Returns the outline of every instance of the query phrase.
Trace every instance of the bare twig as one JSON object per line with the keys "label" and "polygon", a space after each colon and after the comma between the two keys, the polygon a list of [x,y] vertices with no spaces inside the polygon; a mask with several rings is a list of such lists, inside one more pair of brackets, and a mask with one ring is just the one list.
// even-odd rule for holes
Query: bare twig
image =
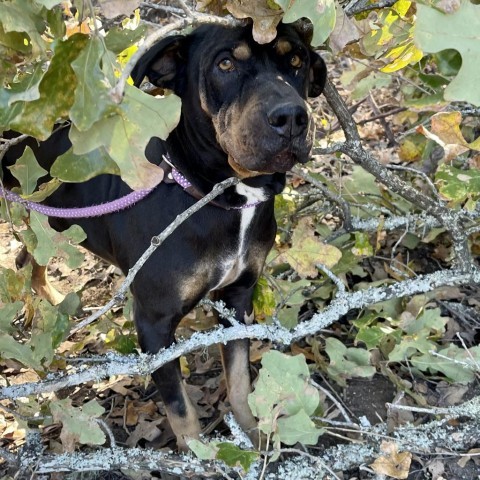
{"label": "bare twig", "polygon": [[126,65],[114,88],[110,92],[112,99],[117,103],[121,102],[124,95],[126,83],[134,67],[142,56],[158,41],[175,31],[182,30],[190,26],[194,26],[202,24],[217,24],[230,27],[240,24],[239,21],[229,17],[222,17],[191,11],[191,15],[173,21],[167,25],[160,28],[147,36],[137,50],[132,56]]}
{"label": "bare twig", "polygon": [[319,390],[323,392],[334,404],[340,412],[349,426],[356,426],[358,427],[351,419],[346,410],[340,402],[326,389],[311,379],[310,378],[309,383]]}
{"label": "bare twig", "polygon": [[297,166],[292,169],[292,172],[314,186],[321,191],[324,196],[339,206],[342,212],[342,216],[344,221],[344,225],[345,230],[350,231],[352,227],[352,221],[350,207],[348,203],[341,196],[336,194],[328,189],[325,185],[307,173]]}

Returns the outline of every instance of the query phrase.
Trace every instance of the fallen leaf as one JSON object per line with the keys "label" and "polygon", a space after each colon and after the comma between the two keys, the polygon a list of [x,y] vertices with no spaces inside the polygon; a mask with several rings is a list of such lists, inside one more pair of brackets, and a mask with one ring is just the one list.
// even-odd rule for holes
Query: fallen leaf
{"label": "fallen leaf", "polygon": [[464,468],[468,462],[468,461],[472,460],[477,466],[480,465],[480,448],[476,448],[469,450],[466,455],[461,457],[459,461],[457,463],[460,467]]}
{"label": "fallen leaf", "polygon": [[387,475],[396,479],[407,479],[410,468],[412,456],[411,452],[398,452],[398,445],[392,442],[387,442],[383,441],[381,445],[381,449],[386,455],[377,458],[370,466],[377,474]]}
{"label": "fallen leaf", "polygon": [[161,429],[159,428],[163,422],[167,422],[166,418],[162,417],[153,421],[147,420],[140,420],[137,425],[135,429],[126,441],[126,445],[130,447],[135,447],[138,443],[142,439],[146,440],[150,442],[157,438],[161,433]]}
{"label": "fallen leaf", "polygon": [[105,16],[109,19],[114,18],[118,16],[127,16],[131,15],[134,10],[140,6],[140,0],[99,0],[100,5],[103,12]]}

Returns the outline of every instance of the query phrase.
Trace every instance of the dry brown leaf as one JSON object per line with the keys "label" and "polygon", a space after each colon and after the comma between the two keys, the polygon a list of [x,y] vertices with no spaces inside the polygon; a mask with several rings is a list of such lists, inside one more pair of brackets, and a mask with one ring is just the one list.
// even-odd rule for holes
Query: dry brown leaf
{"label": "dry brown leaf", "polygon": [[334,55],[342,51],[346,45],[359,39],[360,37],[360,32],[354,19],[350,19],[344,12],[340,5],[336,2],[336,20],[334,29],[329,37],[329,45]]}
{"label": "dry brown leaf", "polygon": [[398,447],[396,443],[383,441],[381,445],[381,451],[385,453],[385,456],[378,457],[370,466],[377,474],[387,475],[396,479],[407,479],[410,468],[412,456],[411,452],[398,452]]}
{"label": "dry brown leaf", "polygon": [[250,1],[240,0],[228,0],[226,6],[230,13],[238,19],[252,18],[253,22],[253,39],[260,44],[268,43],[274,40],[276,36],[276,28],[282,18],[283,12],[280,8],[277,10],[270,9],[267,0]]}
{"label": "dry brown leaf", "polygon": [[147,420],[140,420],[135,429],[126,441],[126,445],[130,447],[135,447],[140,440],[144,439],[148,441],[152,441],[160,435],[161,431],[160,427],[162,423],[167,422],[166,418],[162,417],[153,421]]}
{"label": "dry brown leaf", "polygon": [[311,361],[315,362],[315,356],[312,351],[312,347],[307,347],[305,348],[301,347],[297,344],[292,344],[291,347],[291,351],[293,355],[303,354],[307,360],[311,360]]}
{"label": "dry brown leaf", "polygon": [[226,5],[226,0],[197,0],[196,5],[196,9],[201,12],[209,12],[216,15],[222,15],[225,13]]}
{"label": "dry brown leaf", "polygon": [[461,457],[459,461],[457,463],[460,467],[464,468],[468,462],[468,461],[472,460],[477,466],[480,465],[480,448],[476,448],[469,450],[466,455]]}
{"label": "dry brown leaf", "polygon": [[106,17],[110,19],[119,16],[127,16],[131,15],[134,10],[140,6],[140,0],[99,0],[100,5],[103,12]]}
{"label": "dry brown leaf", "polygon": [[[443,138],[436,134],[430,131],[421,125],[422,126],[417,127],[416,131],[439,145],[444,148],[445,154],[444,158],[446,162],[449,162],[463,153],[469,150],[469,147],[458,143],[446,143]],[[452,140],[456,136],[451,134],[449,135],[446,134],[445,140]],[[442,123],[442,128],[446,127]]]}

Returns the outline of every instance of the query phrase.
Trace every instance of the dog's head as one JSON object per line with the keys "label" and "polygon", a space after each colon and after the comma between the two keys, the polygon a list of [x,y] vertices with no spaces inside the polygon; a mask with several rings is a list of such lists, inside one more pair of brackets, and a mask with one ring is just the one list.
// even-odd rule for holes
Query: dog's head
{"label": "dog's head", "polygon": [[285,172],[298,162],[303,163],[308,160],[312,146],[314,134],[314,125],[306,98],[317,96],[322,92],[326,78],[326,68],[322,59],[306,43],[301,33],[293,26],[280,24],[276,40],[262,46],[253,40],[250,26],[230,28],[210,25],[199,28],[189,35],[168,37],[151,48],[138,63],[133,74],[136,86],[140,84],[145,75],[154,85],[172,90],[182,98],[182,121],[189,123],[189,128],[212,133],[212,139],[203,138],[202,143],[212,142],[227,155],[230,167],[242,178],[278,172]]}

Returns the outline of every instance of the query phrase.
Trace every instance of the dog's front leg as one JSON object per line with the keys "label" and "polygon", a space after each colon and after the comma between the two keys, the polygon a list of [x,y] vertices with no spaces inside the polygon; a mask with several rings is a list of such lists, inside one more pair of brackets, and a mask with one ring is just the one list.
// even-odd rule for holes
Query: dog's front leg
{"label": "dog's front leg", "polygon": [[[225,345],[221,345],[222,360],[225,374],[229,401],[236,419],[242,428],[252,440],[255,446],[259,447],[261,443],[256,421],[249,407],[247,398],[251,390],[250,366],[249,361],[249,347],[250,343],[248,339],[243,339],[229,342]],[[253,289],[240,286],[230,286],[216,292],[214,298],[225,302],[227,308],[235,309],[235,317],[238,322],[250,324],[253,320],[253,306],[252,301]],[[228,320],[218,319],[225,326],[232,326]]]}
{"label": "dog's front leg", "polygon": [[[156,370],[152,375],[164,403],[170,425],[177,438],[178,450],[188,451],[187,442],[188,438],[198,438],[201,430],[196,410],[187,394],[180,370],[180,364],[177,359]],[[174,331],[182,315],[155,315],[154,319],[150,318],[136,302],[134,309],[134,314],[140,346],[144,352],[157,353],[161,348],[166,347],[174,343]]]}

